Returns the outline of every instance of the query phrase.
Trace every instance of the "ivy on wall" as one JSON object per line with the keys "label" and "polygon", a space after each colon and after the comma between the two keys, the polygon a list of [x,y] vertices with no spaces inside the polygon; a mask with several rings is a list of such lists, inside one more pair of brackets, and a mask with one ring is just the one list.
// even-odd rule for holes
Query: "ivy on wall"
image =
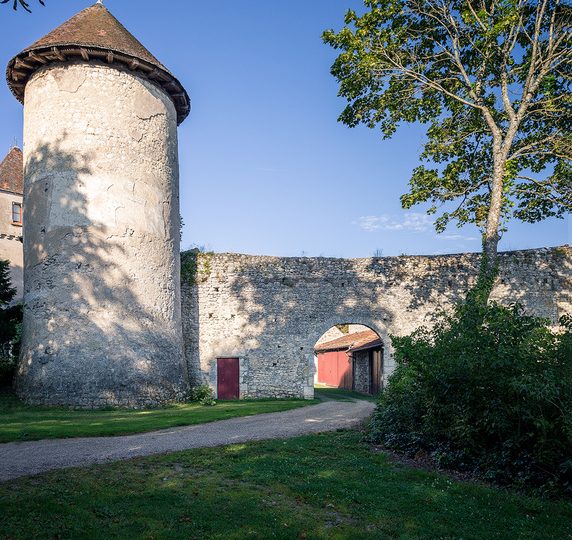
{"label": "ivy on wall", "polygon": [[211,274],[212,270],[212,262],[213,252],[205,252],[198,249],[192,249],[192,250],[181,253],[181,283],[192,286],[207,281]]}

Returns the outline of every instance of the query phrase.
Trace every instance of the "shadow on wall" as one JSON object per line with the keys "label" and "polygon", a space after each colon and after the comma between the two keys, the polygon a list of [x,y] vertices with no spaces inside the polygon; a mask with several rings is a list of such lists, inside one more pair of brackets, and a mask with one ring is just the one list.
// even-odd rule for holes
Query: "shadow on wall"
{"label": "shadow on wall", "polygon": [[[477,278],[480,254],[440,256],[352,259],[255,257],[243,255],[196,253],[185,253],[183,257],[191,271],[183,280],[183,318],[187,360],[193,384],[209,383],[216,388],[216,358],[237,356],[241,361],[240,390],[242,396],[310,396],[313,391],[313,345],[323,333],[336,324],[349,321],[368,326],[381,336],[384,346],[383,376],[385,381],[394,367],[389,334],[406,335],[422,325],[431,326],[439,314],[450,309],[454,303],[463,299]],[[571,310],[571,247],[523,251],[501,254],[501,270],[491,297],[504,303],[522,302],[528,312],[556,322],[559,315]]]}
{"label": "shadow on wall", "polygon": [[190,280],[183,278],[183,331],[192,384],[210,384],[216,388],[216,358],[237,357],[241,359],[240,397],[313,397],[314,373],[314,346],[322,334],[337,323],[348,321],[370,327],[382,337],[386,349],[385,368],[391,370],[390,345],[388,330],[393,324],[395,315],[390,303],[384,304],[383,292],[375,283],[364,278],[363,262],[321,258],[314,259],[296,258],[252,257],[241,255],[216,255],[195,253],[183,254],[195,271]]}
{"label": "shadow on wall", "polygon": [[[571,263],[572,257],[570,246],[554,247],[499,253],[499,273],[491,298],[504,303],[522,303],[531,313],[548,318],[554,323],[558,318],[572,303]],[[417,309],[427,305],[434,305],[447,308],[454,303],[465,298],[468,291],[476,285],[481,259],[480,252],[445,256],[403,257],[409,267],[405,272],[395,267],[391,273],[395,282],[403,282],[411,297],[408,308]],[[423,280],[410,280],[412,274],[423,274]],[[436,318],[443,309],[436,309],[432,319]],[[556,303],[562,307],[557,309]]]}
{"label": "shadow on wall", "polygon": [[[25,261],[25,297],[23,347],[16,379],[17,392],[31,403],[93,407],[111,405],[136,406],[151,405],[178,398],[186,387],[182,372],[180,343],[172,324],[172,307],[154,303],[146,293],[156,262],[149,255],[158,239],[147,234],[140,223],[130,222],[129,213],[122,214],[122,197],[137,198],[135,183],[130,186],[115,186],[97,173],[90,154],[72,155],[62,149],[64,140],[41,146],[28,156],[26,164],[24,243]],[[137,275],[137,268],[147,268],[143,276]]]}
{"label": "shadow on wall", "polygon": [[[12,285],[17,289],[17,293],[14,302],[16,303],[22,301],[23,293],[23,266],[18,264],[10,264],[10,277]],[[22,248],[22,244],[18,240],[20,249]]]}

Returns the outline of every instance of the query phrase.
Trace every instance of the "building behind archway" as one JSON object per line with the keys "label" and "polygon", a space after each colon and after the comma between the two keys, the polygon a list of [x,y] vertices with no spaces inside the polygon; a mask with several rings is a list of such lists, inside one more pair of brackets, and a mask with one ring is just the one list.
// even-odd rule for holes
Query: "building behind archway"
{"label": "building behind archway", "polygon": [[[381,381],[385,384],[394,367],[390,335],[406,336],[421,325],[432,326],[439,311],[448,310],[461,299],[476,281],[480,260],[480,254],[467,254],[436,256],[411,256],[357,259],[309,258],[290,258],[189,252],[183,255],[183,331],[191,384],[210,384],[216,392],[218,384],[217,367],[219,359],[235,358],[236,386],[239,397],[314,397],[314,345],[325,332],[341,322],[351,321],[369,327],[379,335],[383,345]],[[547,318],[555,325],[562,314],[572,312],[572,250],[570,246],[500,253],[500,272],[491,297],[505,303],[521,302],[529,313]]]}
{"label": "building behind archway", "polygon": [[341,334],[334,338],[329,337],[331,330],[327,331],[318,341],[314,347],[315,359],[315,374],[314,379],[315,385],[321,385],[349,390],[372,395],[379,393],[383,386],[382,377],[382,365],[383,343],[379,335],[374,331],[364,325],[346,324],[333,327]]}
{"label": "building behind archway", "polygon": [[22,235],[23,213],[23,158],[22,151],[14,145],[0,163],[0,260],[8,260],[10,264],[11,283],[17,290],[16,300],[21,300],[23,292],[23,254]]}

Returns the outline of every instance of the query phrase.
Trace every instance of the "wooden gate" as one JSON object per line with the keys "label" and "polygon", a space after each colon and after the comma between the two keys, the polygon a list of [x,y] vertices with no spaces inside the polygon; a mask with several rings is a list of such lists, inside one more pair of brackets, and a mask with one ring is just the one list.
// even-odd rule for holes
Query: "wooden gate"
{"label": "wooden gate", "polygon": [[217,361],[217,397],[221,400],[226,400],[239,399],[240,392],[239,385],[239,358],[219,358]]}
{"label": "wooden gate", "polygon": [[370,394],[377,395],[381,391],[382,387],[381,381],[382,375],[382,349],[378,348],[370,351],[369,362],[370,360]]}

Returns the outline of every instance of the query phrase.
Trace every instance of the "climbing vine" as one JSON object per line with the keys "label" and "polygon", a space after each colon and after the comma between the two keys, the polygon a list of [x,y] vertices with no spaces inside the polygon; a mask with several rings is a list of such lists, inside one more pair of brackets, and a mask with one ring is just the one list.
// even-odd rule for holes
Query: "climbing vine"
{"label": "climbing vine", "polygon": [[181,280],[183,284],[187,284],[191,286],[207,281],[211,274],[212,270],[212,259],[213,253],[201,251],[200,247],[181,254]]}

